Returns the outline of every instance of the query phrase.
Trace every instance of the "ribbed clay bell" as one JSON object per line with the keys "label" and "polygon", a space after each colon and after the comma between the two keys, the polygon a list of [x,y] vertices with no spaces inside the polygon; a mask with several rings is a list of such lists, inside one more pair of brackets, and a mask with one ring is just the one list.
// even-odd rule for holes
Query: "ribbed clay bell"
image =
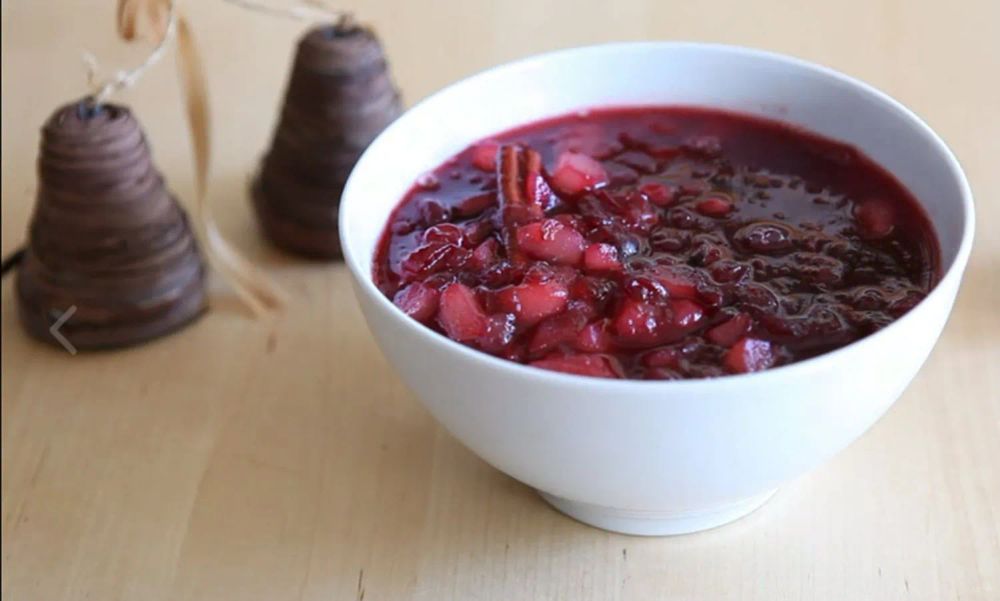
{"label": "ribbed clay bell", "polygon": [[341,193],[351,169],[370,142],[401,113],[400,96],[392,81],[381,45],[371,29],[348,22],[311,29],[299,42],[283,106],[270,149],[265,156],[253,185],[254,206],[265,235],[279,247],[303,256],[336,260],[342,256],[337,228],[337,215]]}
{"label": "ribbed clay bell", "polygon": [[17,296],[21,321],[32,336],[55,345],[68,341],[74,350],[118,347],[143,342],[174,331],[200,315],[206,307],[204,284],[205,268],[185,213],[167,188],[153,162],[141,127],[128,108],[111,104],[94,106],[87,99],[59,108],[43,127],[38,169],[38,192],[30,227],[28,245],[17,278]]}

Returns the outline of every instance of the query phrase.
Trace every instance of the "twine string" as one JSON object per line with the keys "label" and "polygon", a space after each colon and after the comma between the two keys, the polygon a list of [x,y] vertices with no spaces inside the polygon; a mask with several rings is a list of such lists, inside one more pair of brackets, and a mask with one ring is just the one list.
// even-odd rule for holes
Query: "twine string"
{"label": "twine string", "polygon": [[144,61],[131,70],[119,70],[111,77],[102,82],[99,79],[100,67],[97,58],[89,52],[84,51],[83,60],[87,68],[87,81],[92,90],[91,99],[96,106],[103,103],[113,94],[133,86],[142,77],[145,72],[161,60],[171,39],[175,36],[177,25],[177,17],[174,2],[171,0],[167,7],[167,24],[163,34],[154,48]]}
{"label": "twine string", "polygon": [[272,16],[301,20],[322,20],[333,19],[338,26],[348,25],[352,19],[352,14],[346,10],[335,8],[323,0],[301,0],[289,6],[279,6],[272,3],[255,0],[224,0],[229,3],[251,11]]}

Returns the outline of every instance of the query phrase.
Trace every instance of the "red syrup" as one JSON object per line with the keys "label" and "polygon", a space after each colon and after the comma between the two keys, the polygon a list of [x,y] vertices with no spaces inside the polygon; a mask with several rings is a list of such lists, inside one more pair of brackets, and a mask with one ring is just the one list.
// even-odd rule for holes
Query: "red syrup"
{"label": "red syrup", "polygon": [[375,255],[374,279],[380,290],[409,316],[451,339],[501,358],[567,373],[612,378],[653,379],[701,378],[756,371],[805,359],[845,346],[888,325],[923,299],[938,279],[939,250],[930,222],[916,200],[896,179],[856,149],[779,122],[703,108],[647,107],[593,110],[533,123],[474,144],[418,181],[391,216]]}

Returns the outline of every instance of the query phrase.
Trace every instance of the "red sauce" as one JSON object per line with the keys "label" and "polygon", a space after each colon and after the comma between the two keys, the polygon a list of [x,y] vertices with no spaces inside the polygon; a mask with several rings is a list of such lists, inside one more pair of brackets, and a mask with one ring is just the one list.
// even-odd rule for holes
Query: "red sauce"
{"label": "red sauce", "polygon": [[755,371],[808,358],[846,345],[888,325],[925,297],[938,278],[938,245],[927,217],[912,195],[892,176],[854,148],[777,122],[707,108],[641,108],[592,110],[524,126],[472,145],[418,181],[391,216],[375,256],[374,280],[383,293],[412,318],[457,341],[496,356],[549,369],[592,376],[655,379],[696,378]]}

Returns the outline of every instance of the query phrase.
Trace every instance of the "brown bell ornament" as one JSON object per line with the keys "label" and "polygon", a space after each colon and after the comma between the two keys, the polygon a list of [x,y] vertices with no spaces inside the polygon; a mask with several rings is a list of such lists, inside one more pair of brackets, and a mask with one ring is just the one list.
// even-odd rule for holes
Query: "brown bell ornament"
{"label": "brown bell ornament", "polygon": [[253,184],[252,194],[255,208],[264,234],[277,246],[301,256],[324,259],[338,259],[342,256],[337,228],[340,196],[351,169],[370,142],[402,112],[400,96],[392,81],[381,46],[373,31],[346,19],[337,24],[313,28],[299,42],[279,121],[272,142]]}
{"label": "brown bell ornament", "polygon": [[187,218],[154,165],[141,126],[127,107],[111,104],[94,105],[88,99],[59,108],[43,127],[38,167],[38,190],[26,250],[17,277],[16,289],[21,321],[32,336],[55,345],[64,339],[77,349],[113,348],[140,343],[170,333],[197,318],[207,308],[204,287],[205,268]]}

